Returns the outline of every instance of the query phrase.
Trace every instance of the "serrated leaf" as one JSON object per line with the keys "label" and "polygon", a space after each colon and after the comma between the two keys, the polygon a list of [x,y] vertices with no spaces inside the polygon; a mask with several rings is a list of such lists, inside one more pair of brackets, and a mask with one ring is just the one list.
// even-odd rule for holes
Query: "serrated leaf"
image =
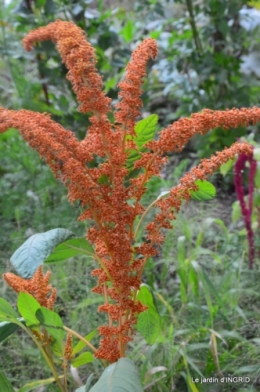
{"label": "serrated leaf", "polygon": [[13,308],[12,307],[7,301],[2,298],[0,298],[0,321],[16,321],[17,319],[17,315]]}
{"label": "serrated leaf", "polygon": [[196,191],[191,191],[191,199],[198,201],[206,201],[210,200],[214,198],[216,194],[216,189],[213,184],[205,180],[196,180],[195,183],[198,187],[199,189]]}
{"label": "serrated leaf", "polygon": [[90,255],[90,256],[95,254],[94,250],[91,245],[87,242],[85,238],[73,238],[75,239],[70,239],[58,245],[47,258],[45,261],[47,263],[62,261],[80,254]]}
{"label": "serrated leaf", "polygon": [[28,327],[32,327],[36,328],[40,325],[39,321],[35,315],[36,311],[41,308],[41,306],[35,298],[31,295],[25,292],[20,292],[18,297],[17,306],[20,313],[24,319]]}
{"label": "serrated leaf", "polygon": [[46,308],[42,307],[36,311],[36,316],[42,326],[44,326],[48,333],[52,336],[60,343],[63,339],[65,332],[63,328],[63,323],[59,315],[56,313]]}
{"label": "serrated leaf", "polygon": [[73,367],[77,368],[91,362],[93,362],[94,358],[92,354],[93,353],[87,352],[83,352],[85,353],[82,353],[77,357],[73,359],[72,358],[71,364],[72,362]]}
{"label": "serrated leaf", "polygon": [[232,169],[233,165],[234,165],[235,159],[230,159],[230,160],[220,166],[220,173],[225,177],[228,172]]}
{"label": "serrated leaf", "polygon": [[140,150],[145,144],[154,139],[156,128],[158,121],[158,115],[154,114],[152,114],[146,118],[139,121],[135,126],[136,137],[133,139]]}
{"label": "serrated leaf", "polygon": [[147,284],[142,284],[139,291],[137,295],[137,299],[144,305],[148,307],[148,309],[138,315],[137,323],[135,327],[142,335],[148,343],[152,345],[155,341],[160,332],[161,328],[161,318],[156,308],[154,297],[151,289]]}
{"label": "serrated leaf", "polygon": [[[86,347],[86,344],[82,341],[80,340],[74,348],[72,352],[72,356],[76,355],[78,353],[84,348]],[[99,332],[97,330],[93,330],[93,331],[89,333],[89,334],[84,337],[84,339],[90,342],[93,337],[97,335],[96,334]]]}
{"label": "serrated leaf", "polygon": [[97,383],[91,388],[89,392],[143,392],[138,371],[136,367],[132,361],[128,358],[121,358],[116,362],[109,366],[105,369]]}
{"label": "serrated leaf", "polygon": [[[18,392],[28,392],[34,389],[38,388],[42,386],[51,384],[51,383],[55,382],[54,376],[50,378],[42,380],[38,380],[32,381],[28,383],[19,389]],[[61,379],[65,376],[62,375],[58,377]]]}
{"label": "serrated leaf", "polygon": [[7,379],[3,373],[1,371],[0,374],[0,391],[3,392],[15,392],[15,391],[11,384]]}
{"label": "serrated leaf", "polygon": [[74,234],[66,229],[58,228],[43,233],[39,233],[32,236],[23,243],[15,252],[12,256],[10,260],[12,264],[21,277],[25,278],[30,278],[35,272],[38,268],[51,253],[56,246],[61,243],[65,241]]}

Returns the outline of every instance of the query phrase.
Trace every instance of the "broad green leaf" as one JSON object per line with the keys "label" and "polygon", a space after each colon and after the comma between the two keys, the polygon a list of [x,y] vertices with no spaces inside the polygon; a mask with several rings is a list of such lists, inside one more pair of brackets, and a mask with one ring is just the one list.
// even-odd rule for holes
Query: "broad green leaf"
{"label": "broad green leaf", "polygon": [[144,305],[148,307],[148,309],[138,315],[137,323],[135,327],[140,332],[147,342],[152,345],[155,341],[160,332],[161,328],[161,318],[157,310],[152,292],[149,286],[145,284],[142,284],[139,291],[137,295],[137,299]]}
{"label": "broad green leaf", "polygon": [[[38,380],[32,381],[28,383],[19,389],[18,392],[28,392],[35,389],[45,385],[47,385],[55,382],[54,376],[50,378],[42,380]],[[61,379],[65,376],[61,375],[63,376],[59,376],[60,380]]]}
{"label": "broad green leaf", "polygon": [[71,364],[72,362],[73,367],[77,368],[91,362],[93,362],[94,358],[92,354],[93,353],[87,352],[83,352],[85,353],[82,353],[77,357],[73,359],[72,358]]}
{"label": "broad green leaf", "polygon": [[36,316],[42,326],[44,326],[50,335],[54,337],[60,343],[63,339],[65,332],[63,328],[63,323],[59,315],[56,313],[46,308],[42,307],[36,311]]}
{"label": "broad green leaf", "polygon": [[120,358],[117,362],[112,364],[105,369],[97,383],[91,388],[89,392],[143,392],[143,389],[141,385],[140,378],[138,371],[136,367],[132,361],[128,358]]}
{"label": "broad green leaf", "polygon": [[233,165],[234,165],[235,159],[230,159],[230,160],[220,166],[220,173],[225,177],[228,172],[232,169]]}
{"label": "broad green leaf", "polygon": [[195,183],[199,188],[197,191],[192,191],[190,192],[191,196],[191,199],[198,201],[206,201],[210,200],[214,198],[216,194],[216,189],[213,184],[205,180],[196,180]]}
{"label": "broad green leaf", "polygon": [[[73,356],[79,352],[84,348],[86,347],[86,344],[82,341],[80,340],[74,348],[72,352],[72,356]],[[96,330],[91,331],[93,332],[90,332],[90,333],[83,338],[87,340],[87,341],[91,341],[91,339],[99,332]]]}
{"label": "broad green leaf", "polygon": [[31,295],[25,292],[20,292],[22,293],[19,293],[17,305],[18,309],[20,313],[23,317],[28,327],[36,327],[36,328],[40,325],[39,321],[35,315],[36,311],[41,308],[41,306],[35,298]]}
{"label": "broad green leaf", "polygon": [[3,321],[16,321],[17,317],[17,315],[13,308],[12,307],[7,301],[2,298],[0,298],[0,322]]}
{"label": "broad green leaf", "polygon": [[145,144],[154,139],[156,128],[158,121],[158,115],[154,114],[152,114],[146,118],[139,121],[135,126],[136,137],[133,139],[140,150]]}
{"label": "broad green leaf", "polygon": [[12,264],[21,277],[25,278],[30,278],[35,272],[38,268],[51,253],[56,246],[61,243],[65,241],[74,234],[67,229],[58,228],[42,233],[36,234],[27,239],[15,252],[12,256],[10,260]]}
{"label": "broad green leaf", "polygon": [[0,391],[3,392],[15,392],[15,391],[11,384],[7,379],[1,371],[0,373]]}
{"label": "broad green leaf", "polygon": [[[20,326],[16,324],[11,322],[5,321],[0,323],[0,342],[4,341],[4,340],[16,331],[19,327]],[[17,320],[21,322],[25,321],[22,319],[24,318],[18,318]]]}
{"label": "broad green leaf", "polygon": [[58,245],[52,252],[45,261],[46,262],[53,262],[62,261],[75,256],[79,254],[91,255],[95,254],[94,250],[91,245],[87,242],[85,238],[73,238],[75,239],[70,239]]}

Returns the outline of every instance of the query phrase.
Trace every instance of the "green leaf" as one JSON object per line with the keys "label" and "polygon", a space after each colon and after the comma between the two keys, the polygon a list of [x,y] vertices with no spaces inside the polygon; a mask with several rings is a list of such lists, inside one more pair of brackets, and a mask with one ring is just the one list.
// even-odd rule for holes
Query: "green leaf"
{"label": "green leaf", "polygon": [[36,311],[36,316],[42,326],[44,326],[50,335],[54,337],[60,343],[63,339],[65,332],[63,328],[63,323],[59,315],[56,313],[46,308],[42,307]]}
{"label": "green leaf", "polygon": [[256,147],[258,148],[254,148],[253,151],[253,157],[256,161],[260,161],[260,147]]}
{"label": "green leaf", "polygon": [[156,308],[155,301],[152,292],[151,288],[146,284],[142,284],[139,291],[137,295],[137,299],[144,305],[148,307],[147,310],[139,314],[136,326],[135,325],[136,329],[140,332],[147,342],[147,343],[152,345],[155,341],[160,332],[161,328],[161,318]]}
{"label": "green leaf", "polygon": [[[72,352],[72,356],[76,355],[79,352],[84,348],[86,347],[86,344],[82,341],[80,340],[74,348]],[[97,330],[93,330],[93,331],[89,333],[89,334],[84,337],[85,340],[90,341],[91,341],[91,340],[98,332]]]}
{"label": "green leaf", "polygon": [[126,160],[126,165],[129,171],[131,168],[132,170],[131,171],[137,170],[141,170],[139,168],[137,169],[132,169],[134,164],[134,162],[140,159],[141,155],[138,151],[134,150],[130,150],[130,152],[128,152],[127,161]]}
{"label": "green leaf", "polygon": [[11,384],[4,375],[4,374],[0,372],[0,391],[3,392],[15,392],[15,391]]}
{"label": "green leaf", "polygon": [[30,278],[35,272],[38,268],[51,253],[55,247],[59,244],[63,242],[74,234],[68,230],[60,228],[58,228],[43,233],[39,233],[32,236],[25,241],[23,245],[18,248],[12,256],[10,260],[12,264],[21,277],[25,278]]}
{"label": "green leaf", "polygon": [[133,21],[132,20],[128,20],[123,28],[120,32],[120,35],[124,38],[126,42],[130,42],[134,37],[135,31],[135,25]]}
{"label": "green leaf", "polygon": [[95,254],[94,250],[91,245],[87,242],[85,238],[73,238],[75,239],[70,239],[58,245],[53,251],[47,258],[45,261],[46,263],[62,261],[80,254],[90,255],[90,256]]}
{"label": "green leaf", "polygon": [[23,317],[28,327],[36,327],[36,328],[40,325],[39,321],[35,315],[37,310],[41,308],[41,306],[38,302],[32,295],[25,292],[20,292],[18,298],[17,306],[20,313]]}
{"label": "green leaf", "polygon": [[[50,384],[54,382],[55,382],[54,376],[50,378],[42,380],[38,380],[32,381],[28,383],[19,389],[18,392],[28,392],[39,387]],[[65,376],[61,375],[63,376],[59,376],[60,380],[61,379]]]}
{"label": "green leaf", "polygon": [[3,321],[12,321],[17,320],[17,314],[8,302],[2,298],[0,298],[0,322]]}
{"label": "green leaf", "polygon": [[[0,342],[4,341],[4,340],[16,331],[19,327],[20,326],[16,324],[11,322],[10,322],[5,321],[0,323]],[[21,322],[25,321],[22,319],[24,318],[18,318],[17,320]]]}
{"label": "green leaf", "polygon": [[236,201],[232,204],[232,220],[233,224],[235,222],[242,216],[241,211],[240,203],[238,200]]}
{"label": "green leaf", "polygon": [[154,114],[152,114],[146,118],[139,121],[135,126],[136,137],[133,139],[140,150],[145,144],[154,139],[156,128],[158,121],[158,115]]}
{"label": "green leaf", "polygon": [[223,176],[224,177],[225,177],[227,173],[231,170],[234,164],[235,160],[236,159],[230,159],[230,160],[220,166],[220,172]]}
{"label": "green leaf", "polygon": [[59,358],[63,358],[64,350],[63,342],[55,340],[53,341],[51,341],[51,347],[52,351],[54,354],[55,355]]}
{"label": "green leaf", "polygon": [[193,200],[202,201],[206,201],[210,200],[214,198],[216,194],[216,189],[213,184],[205,180],[196,180],[195,183],[198,187],[199,189],[196,191],[191,191],[191,197]]}
{"label": "green leaf", "polygon": [[[126,165],[129,171],[133,168],[134,162],[136,162],[141,156],[140,151],[141,152],[145,151],[144,146],[145,144],[154,139],[154,137],[158,120],[158,115],[154,114],[151,115],[147,117],[148,118],[143,119],[136,123],[135,128],[136,136],[132,139],[135,141],[136,145],[140,152],[139,152],[136,150],[132,150],[128,151],[128,155]],[[127,135],[129,136],[127,137],[131,139],[131,135]]]}
{"label": "green leaf", "polygon": [[91,387],[94,375],[94,373],[91,373],[87,380],[86,384],[83,386],[77,389],[75,392],[89,392],[89,391]]}
{"label": "green leaf", "polygon": [[105,369],[97,383],[91,388],[89,392],[143,392],[138,371],[136,367],[132,361],[128,358],[121,358],[115,363],[109,366]]}
{"label": "green leaf", "polygon": [[71,364],[72,362],[73,367],[77,368],[91,362],[93,362],[94,358],[92,354],[93,353],[87,352],[83,352],[85,353],[82,353],[77,357],[73,359],[72,358]]}

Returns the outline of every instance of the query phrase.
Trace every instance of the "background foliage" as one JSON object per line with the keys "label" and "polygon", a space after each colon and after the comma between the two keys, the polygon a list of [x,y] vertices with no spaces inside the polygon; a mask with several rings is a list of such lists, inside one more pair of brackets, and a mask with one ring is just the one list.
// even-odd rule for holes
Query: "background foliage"
{"label": "background foliage", "polygon": [[[86,116],[78,113],[74,94],[65,77],[67,72],[52,42],[40,43],[33,52],[25,53],[20,42],[27,32],[57,19],[72,20],[87,32],[88,38],[96,49],[99,70],[103,76],[105,91],[115,102],[117,95],[117,87],[133,49],[139,41],[146,37],[156,38],[159,44],[159,57],[149,64],[149,73],[144,85],[144,117],[152,113],[158,114],[161,128],[180,117],[205,108],[220,109],[258,105],[260,92],[257,56],[259,47],[257,10],[241,0],[189,0],[171,1],[147,0],[131,2],[82,0],[78,1],[46,0],[12,0],[0,8],[0,105],[12,109],[22,108],[51,113],[52,118],[68,129],[72,129],[81,140],[89,126]],[[194,203],[184,208],[167,239],[159,257],[150,260],[144,280],[154,291],[162,321],[162,330],[155,344],[148,346],[139,334],[133,344],[131,357],[140,368],[143,383],[148,391],[223,391],[259,391],[258,373],[260,328],[258,307],[259,291],[259,259],[254,271],[248,271],[245,235],[238,232],[244,227],[241,220],[232,223],[230,206],[233,200],[232,171],[223,179],[219,174],[213,179],[221,189],[220,198],[204,205]],[[81,237],[87,228],[77,221],[81,207],[69,205],[62,185],[55,180],[47,167],[23,141],[14,129],[0,136],[0,273],[10,269],[9,257],[30,235],[59,227],[67,228]],[[89,276],[94,264],[83,257],[76,257],[61,264],[51,265],[53,286],[57,285],[59,313],[65,323],[84,335],[93,330],[102,318],[95,311],[100,298],[90,293],[95,281]],[[179,177],[201,157],[207,157],[214,151],[230,145],[240,136],[252,137],[259,142],[259,127],[232,131],[213,130],[203,138],[195,138],[180,155],[171,157],[161,179],[151,180],[146,197],[147,205],[164,190],[177,183]],[[1,345],[0,352],[3,370],[13,384],[20,387],[34,374],[35,379],[50,377],[35,349],[21,332]],[[248,385],[204,385],[191,384],[191,377],[218,375],[220,371],[224,374],[250,375],[252,382]],[[92,370],[97,379],[102,370],[95,361],[90,367],[79,369],[83,382]],[[0,294],[14,303],[16,296],[3,284],[0,289]],[[55,386],[48,386],[45,391],[56,391]],[[71,391],[76,386],[71,378]]]}

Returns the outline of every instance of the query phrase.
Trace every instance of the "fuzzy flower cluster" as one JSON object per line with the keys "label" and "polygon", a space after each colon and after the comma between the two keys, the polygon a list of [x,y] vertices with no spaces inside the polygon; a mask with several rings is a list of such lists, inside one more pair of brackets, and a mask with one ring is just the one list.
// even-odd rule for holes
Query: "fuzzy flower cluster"
{"label": "fuzzy flower cluster", "polygon": [[3,274],[4,279],[13,290],[18,293],[25,292],[32,295],[40,304],[40,305],[52,310],[54,306],[56,298],[56,288],[53,288],[49,283],[51,273],[49,270],[44,276],[43,271],[41,265],[36,271],[32,278],[28,279],[24,279],[11,273],[7,273]]}
{"label": "fuzzy flower cluster", "polygon": [[[140,286],[142,272],[148,258],[156,253],[156,248],[163,243],[162,229],[171,227],[170,221],[175,218],[183,200],[189,200],[191,190],[197,189],[195,183],[196,179],[204,179],[211,174],[223,163],[240,153],[251,154],[251,146],[246,143],[237,143],[212,157],[204,160],[181,179],[180,184],[172,189],[168,197],[157,201],[155,205],[158,213],[146,228],[146,240],[137,247],[134,233],[136,219],[145,212],[141,199],[146,190],[146,184],[152,176],[159,176],[163,165],[167,159],[164,155],[171,151],[181,151],[190,138],[196,133],[204,134],[213,128],[221,126],[225,129],[248,125],[260,121],[260,108],[219,111],[205,110],[188,118],[180,119],[160,132],[158,140],[147,143],[145,151],[140,151],[134,140],[136,117],[140,115],[142,103],[140,97],[142,92],[141,88],[148,60],[157,56],[157,43],[152,39],[146,39],[136,48],[127,67],[124,79],[119,85],[119,103],[112,107],[110,98],[106,97],[102,89],[102,80],[95,67],[96,61],[94,49],[86,40],[84,32],[72,23],[59,20],[31,32],[24,38],[23,43],[26,50],[32,50],[35,41],[53,40],[56,44],[64,63],[69,71],[67,77],[71,83],[80,105],[80,112],[91,112],[90,123],[86,137],[81,141],[77,140],[72,132],[51,120],[50,116],[25,110],[16,111],[0,108],[0,133],[12,127],[17,128],[29,145],[43,157],[57,178],[61,179],[67,188],[70,202],[80,200],[84,210],[78,220],[93,220],[93,225],[88,231],[86,237],[93,244],[99,264],[92,274],[97,277],[97,284],[93,291],[104,296],[106,302],[99,307],[99,311],[108,314],[108,324],[98,328],[101,336],[100,346],[94,356],[113,362],[124,356],[127,344],[132,338],[133,326],[136,322],[138,314],[146,309],[135,297]],[[127,164],[127,159],[133,151],[137,152],[139,157],[134,164],[134,169],[140,169],[127,181],[131,172]],[[94,161],[96,156],[103,158],[98,167],[91,168],[90,162]],[[113,112],[115,122],[109,122],[108,113]]]}

